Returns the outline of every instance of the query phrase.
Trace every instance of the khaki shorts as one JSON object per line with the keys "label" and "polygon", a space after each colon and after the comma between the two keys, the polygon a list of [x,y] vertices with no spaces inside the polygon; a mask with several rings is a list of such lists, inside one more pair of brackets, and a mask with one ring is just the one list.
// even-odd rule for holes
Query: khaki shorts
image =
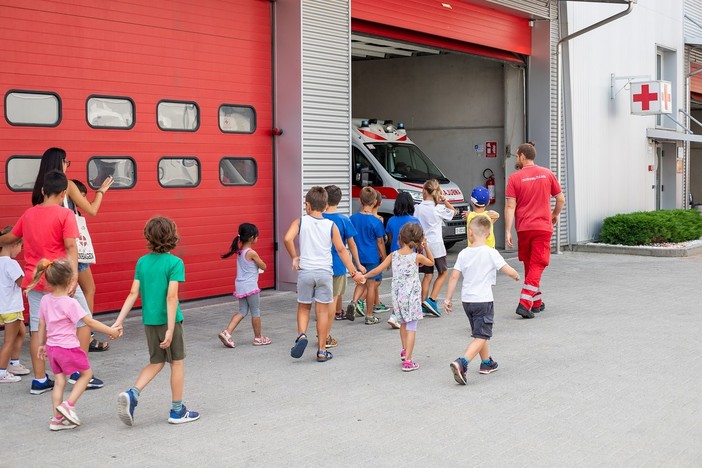
{"label": "khaki shorts", "polygon": [[335,297],[344,295],[346,291],[347,282],[346,273],[341,275],[333,276],[333,296]]}
{"label": "khaki shorts", "polygon": [[151,364],[157,364],[182,360],[186,357],[182,322],[176,322],[172,338],[171,345],[165,349],[160,349],[160,343],[165,339],[165,335],[168,328],[166,324],[162,325],[145,325],[145,331]]}
{"label": "khaki shorts", "polygon": [[16,321],[23,321],[24,319],[23,312],[19,311],[21,312],[16,312],[0,314],[0,324],[7,324],[12,323]]}

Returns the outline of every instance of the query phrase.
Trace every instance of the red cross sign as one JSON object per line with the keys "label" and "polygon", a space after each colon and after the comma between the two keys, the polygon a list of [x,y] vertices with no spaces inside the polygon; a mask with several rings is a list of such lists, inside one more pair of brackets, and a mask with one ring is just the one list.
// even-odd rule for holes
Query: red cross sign
{"label": "red cross sign", "polygon": [[672,95],[670,82],[658,80],[657,81],[637,82],[631,83],[631,113],[638,115],[655,115],[672,112]]}

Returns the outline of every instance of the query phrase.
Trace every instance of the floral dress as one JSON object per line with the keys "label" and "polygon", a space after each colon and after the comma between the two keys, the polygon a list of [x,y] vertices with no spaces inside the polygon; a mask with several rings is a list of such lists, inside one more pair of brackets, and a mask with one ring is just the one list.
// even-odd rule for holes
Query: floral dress
{"label": "floral dress", "polygon": [[394,313],[400,323],[405,323],[423,318],[421,303],[421,284],[416,259],[417,253],[413,253],[406,255],[399,254],[399,251],[394,251],[392,259],[392,269],[393,273],[392,286],[392,296]]}

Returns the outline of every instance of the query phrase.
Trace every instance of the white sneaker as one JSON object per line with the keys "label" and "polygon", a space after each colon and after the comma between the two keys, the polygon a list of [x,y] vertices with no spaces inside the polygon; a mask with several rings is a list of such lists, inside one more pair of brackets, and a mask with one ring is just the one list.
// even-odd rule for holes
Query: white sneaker
{"label": "white sneaker", "polygon": [[57,418],[52,417],[50,421],[49,429],[52,431],[57,431],[76,428],[78,426],[71,422],[64,417],[60,420],[55,419]]}
{"label": "white sneaker", "polygon": [[3,374],[0,378],[0,383],[14,383],[18,382],[22,380],[20,376],[17,376],[12,373],[8,371]]}
{"label": "white sneaker", "polygon": [[28,375],[31,371],[23,365],[21,363],[17,365],[14,365],[10,364],[7,369],[7,371],[15,375],[16,376]]}
{"label": "white sneaker", "polygon": [[400,329],[400,325],[397,320],[394,314],[392,314],[388,320],[387,321],[387,322],[393,330],[394,329]]}

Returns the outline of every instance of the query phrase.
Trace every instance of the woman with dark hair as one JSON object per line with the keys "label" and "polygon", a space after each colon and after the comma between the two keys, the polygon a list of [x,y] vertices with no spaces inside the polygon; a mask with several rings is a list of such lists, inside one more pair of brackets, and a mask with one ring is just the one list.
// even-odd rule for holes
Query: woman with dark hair
{"label": "woman with dark hair", "polygon": [[[64,173],[71,166],[64,149],[53,147],[46,150],[43,154],[32,194],[32,205],[38,205],[44,201],[43,188],[43,183],[45,176],[48,172],[55,171]],[[82,194],[76,183],[69,179],[66,193],[75,210],[79,210],[83,213],[92,216],[96,216],[105,194],[113,182],[112,177],[108,177],[98,189],[92,202],[88,201],[87,197]],[[78,270],[78,281],[79,285],[74,296],[91,315],[94,307],[95,284],[90,269],[80,264]],[[90,350],[105,350],[109,347],[106,343],[102,343],[92,337],[88,327],[82,327],[77,330],[81,346],[86,353]],[[104,385],[98,378],[92,378],[87,388],[99,388]],[[74,379],[72,375],[68,381],[73,383]]]}

